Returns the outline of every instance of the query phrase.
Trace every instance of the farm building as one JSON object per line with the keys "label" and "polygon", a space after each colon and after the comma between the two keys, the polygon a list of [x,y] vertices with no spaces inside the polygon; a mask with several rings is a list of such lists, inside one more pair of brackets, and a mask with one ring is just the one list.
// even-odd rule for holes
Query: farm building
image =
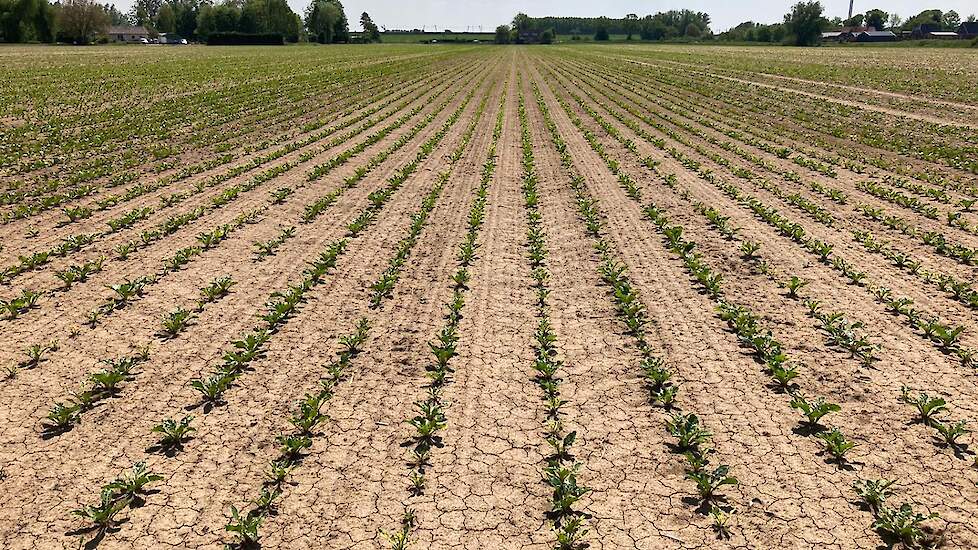
{"label": "farm building", "polygon": [[130,26],[111,26],[106,34],[109,39],[116,42],[138,42],[149,37],[149,32],[145,27],[141,26],[132,27]]}
{"label": "farm building", "polygon": [[957,32],[949,31],[936,31],[934,32],[927,33],[926,38],[931,39],[936,39],[951,40],[961,38]]}
{"label": "farm building", "polygon": [[897,40],[897,36],[891,31],[874,31],[863,31],[854,35],[851,40],[858,43],[881,42],[889,42]]}
{"label": "farm building", "polygon": [[942,31],[942,26],[936,23],[920,24],[913,28],[911,35],[912,39],[924,39],[930,37],[927,35]]}
{"label": "farm building", "polygon": [[846,42],[852,39],[853,35],[847,31],[831,31],[829,32],[823,32],[821,35],[821,39],[825,41]]}
{"label": "farm building", "polygon": [[967,39],[978,38],[978,22],[964,22],[957,28],[957,33],[961,39],[962,38]]}

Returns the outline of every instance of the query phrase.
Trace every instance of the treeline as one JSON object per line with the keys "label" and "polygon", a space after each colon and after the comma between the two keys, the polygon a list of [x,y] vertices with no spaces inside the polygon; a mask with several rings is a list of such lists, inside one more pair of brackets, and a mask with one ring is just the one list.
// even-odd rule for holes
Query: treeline
{"label": "treeline", "polygon": [[[111,25],[144,26],[152,37],[162,33],[175,34],[189,40],[207,41],[213,35],[220,35],[222,43],[236,42],[247,43],[249,35],[258,43],[275,42],[275,35],[288,42],[304,40],[323,43],[341,43],[351,41],[349,25],[341,0],[312,0],[302,17],[295,13],[285,0],[228,0],[217,3],[205,0],[137,0],[129,13],[123,14],[112,5],[100,5],[91,0],[60,0],[52,4],[45,0],[0,0],[0,42],[49,42],[88,43],[103,38]],[[364,41],[380,41],[380,31],[365,11],[360,18]]]}
{"label": "treeline", "polygon": [[[845,19],[839,17],[825,18],[822,4],[816,1],[798,2],[792,7],[792,11],[786,14],[782,23],[762,24],[750,21],[742,23],[716,37],[720,40],[772,43],[783,43],[797,45],[815,45],[823,32],[835,29],[872,27],[878,30],[888,30],[898,33],[902,31],[911,31],[921,25],[932,25],[939,30],[956,31],[962,21],[960,15],[952,10],[946,12],[936,9],[925,10],[913,16],[904,19],[898,14],[885,11],[881,9],[872,9]],[[966,21],[975,21],[976,15],[970,15]]]}
{"label": "treeline", "polygon": [[600,41],[611,35],[625,35],[628,39],[659,40],[683,37],[699,37],[711,35],[709,14],[684,9],[667,11],[641,17],[636,14],[629,14],[622,18],[594,17],[539,17],[535,18],[520,14],[514,18],[512,28],[518,32],[528,30],[543,32],[548,30],[559,36],[570,37],[593,36]]}

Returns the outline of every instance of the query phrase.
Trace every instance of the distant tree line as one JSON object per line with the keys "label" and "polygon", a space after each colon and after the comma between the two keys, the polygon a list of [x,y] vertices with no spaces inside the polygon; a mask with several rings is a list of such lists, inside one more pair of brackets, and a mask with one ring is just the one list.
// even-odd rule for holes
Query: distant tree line
{"label": "distant tree line", "polygon": [[[750,21],[742,23],[718,36],[720,40],[793,44],[798,45],[812,45],[817,44],[822,32],[832,29],[872,27],[878,30],[890,30],[897,33],[904,30],[911,30],[923,24],[935,25],[942,30],[955,31],[962,22],[960,15],[953,10],[945,12],[935,9],[926,10],[904,20],[897,13],[889,13],[881,9],[872,9],[847,19],[837,17],[830,19],[823,16],[824,9],[820,2],[813,1],[795,3],[791,12],[785,15],[784,22],[766,25]],[[967,20],[975,22],[975,15],[970,15]]]}
{"label": "distant tree line", "polygon": [[517,41],[520,34],[528,31],[542,33],[549,31],[551,37],[562,36],[568,37],[572,40],[585,36],[592,37],[596,40],[609,40],[611,35],[625,35],[627,39],[658,40],[686,37],[699,37],[711,35],[709,14],[687,10],[671,10],[641,17],[635,14],[629,14],[622,18],[594,17],[530,17],[522,13],[515,17],[511,26],[497,27],[496,42],[505,42],[504,35],[507,30],[510,34],[510,41]]}
{"label": "distant tree line", "polygon": [[[254,35],[266,42],[271,35],[281,35],[284,40],[292,42],[303,40],[322,43],[346,43],[351,39],[348,21],[341,0],[312,0],[301,19],[284,0],[227,0],[220,2],[205,0],[137,0],[131,10],[124,14],[110,4],[101,5],[91,0],[59,0],[51,4],[46,0],[0,0],[0,42],[47,42],[88,43],[104,35],[112,25],[146,27],[152,37],[162,33],[172,33],[187,39],[205,41],[213,34]],[[365,11],[360,18],[364,41],[380,41],[380,30]]]}

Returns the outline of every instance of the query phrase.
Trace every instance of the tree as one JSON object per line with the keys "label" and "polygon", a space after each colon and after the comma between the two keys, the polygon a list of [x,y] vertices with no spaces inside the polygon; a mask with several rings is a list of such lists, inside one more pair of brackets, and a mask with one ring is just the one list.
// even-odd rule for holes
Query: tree
{"label": "tree", "polygon": [[56,9],[45,0],[0,0],[0,40],[7,42],[51,42],[55,39],[56,31]]}
{"label": "tree", "polygon": [[701,36],[701,32],[698,26],[693,23],[689,23],[686,27],[684,31],[684,35],[688,37],[692,37],[697,38]]}
{"label": "tree", "polygon": [[341,16],[340,11],[335,4],[326,0],[316,0],[307,6],[305,21],[305,26],[311,41],[328,44],[337,42],[336,29]]}
{"label": "tree", "polygon": [[862,27],[864,20],[864,14],[857,14],[843,22],[843,26],[848,27]]}
{"label": "tree", "polygon": [[213,5],[205,4],[201,6],[197,18],[197,27],[196,31],[197,37],[205,41],[210,34],[220,32],[232,32],[238,30],[241,13],[240,9],[236,6],[230,3]]}
{"label": "tree", "polygon": [[872,27],[878,30],[882,30],[885,28],[887,20],[889,16],[887,12],[877,9],[866,11],[865,18],[865,23],[867,27]]}
{"label": "tree", "polygon": [[888,20],[888,25],[890,29],[899,29],[902,24],[902,19],[897,13],[891,13]]}
{"label": "tree", "polygon": [[955,10],[951,10],[944,13],[942,19],[942,23],[945,29],[951,30],[955,30],[961,25],[961,20],[959,15]]}
{"label": "tree", "polygon": [[112,4],[105,4],[101,6],[105,12],[110,16],[110,25],[117,26],[126,25],[131,24],[127,16],[120,11]]}
{"label": "tree", "polygon": [[366,39],[369,41],[373,41],[380,42],[380,33],[378,27],[372,20],[367,12],[363,12],[360,21],[365,34]]}
{"label": "tree", "polygon": [[172,7],[170,4],[164,4],[160,9],[156,17],[154,28],[161,33],[176,33],[176,16]]}
{"label": "tree", "polygon": [[629,14],[625,16],[625,25],[624,25],[627,36],[626,40],[632,40],[634,34],[638,32],[640,28],[638,15],[634,14]]}
{"label": "tree", "polygon": [[966,21],[969,22],[975,22],[976,20],[976,15],[974,14],[970,14],[972,15],[969,15]]}
{"label": "tree", "polygon": [[497,44],[510,44],[511,27],[507,25],[501,25],[496,28],[495,33],[494,42]]}
{"label": "tree", "polygon": [[607,18],[599,18],[599,21],[597,27],[594,38],[595,41],[609,41],[610,39],[608,27],[609,27],[609,22]]}
{"label": "tree", "polygon": [[524,13],[519,13],[513,18],[512,25],[512,29],[517,33],[533,30],[533,25],[530,17]]}
{"label": "tree", "polygon": [[80,44],[88,44],[97,33],[105,33],[110,23],[110,17],[101,6],[90,0],[64,0],[59,6],[57,12],[57,23],[61,36],[67,41]]}
{"label": "tree", "polygon": [[799,2],[792,7],[792,12],[785,15],[784,22],[787,29],[793,39],[793,43],[798,46],[811,46],[817,44],[826,22],[822,15],[824,9],[819,1],[808,1],[806,2]]}
{"label": "tree", "polygon": [[552,44],[555,38],[552,30],[547,28],[540,36],[540,44]]}
{"label": "tree", "polygon": [[144,26],[152,27],[155,20],[163,4],[163,0],[136,0],[129,14],[129,18],[134,24]]}
{"label": "tree", "polygon": [[907,30],[911,30],[920,25],[928,24],[931,25],[943,25],[943,11],[936,9],[922,11],[916,15],[907,19],[903,24],[903,28]]}
{"label": "tree", "polygon": [[287,41],[294,42],[298,41],[302,25],[300,18],[295,14],[284,0],[246,0],[242,8],[238,31],[248,33],[264,33],[281,34]]}

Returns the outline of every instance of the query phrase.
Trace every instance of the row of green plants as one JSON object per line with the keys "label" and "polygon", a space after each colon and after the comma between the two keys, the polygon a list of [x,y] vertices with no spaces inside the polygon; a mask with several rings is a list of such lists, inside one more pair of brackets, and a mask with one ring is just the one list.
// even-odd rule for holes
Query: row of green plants
{"label": "row of green plants", "polygon": [[[563,363],[558,356],[557,335],[550,321],[548,297],[550,293],[549,279],[547,236],[540,207],[540,197],[535,162],[533,140],[529,125],[524,95],[520,90],[518,108],[521,136],[521,149],[522,191],[528,229],[526,247],[533,289],[536,296],[536,310],[537,328],[534,334],[534,381],[543,393],[546,424],[546,440],[552,451],[546,459],[544,480],[552,490],[552,501],[549,516],[556,539],[555,549],[574,550],[586,547],[585,537],[588,532],[584,522],[586,514],[576,506],[591,489],[578,483],[578,475],[583,465],[574,459],[573,446],[577,440],[577,431],[566,429],[562,417],[562,409],[570,402],[563,398],[560,389],[562,379],[559,373]],[[523,86],[522,74],[518,85]]]}
{"label": "row of green plants", "polygon": [[[423,200],[421,207],[412,218],[412,222],[407,235],[398,242],[394,256],[390,260],[387,267],[370,287],[370,307],[379,308],[383,301],[392,296],[393,289],[399,279],[400,274],[424,227],[430,214],[434,207],[442,190],[452,176],[452,169],[467,149],[477,125],[482,118],[489,96],[489,89],[487,89],[472,120],[463,134],[459,143],[449,155],[450,167],[436,175],[436,185]],[[400,169],[389,181],[399,185],[408,179],[417,169],[421,162],[429,156],[460,115],[461,111],[456,111],[437,133],[421,146],[414,159]]]}
{"label": "row of green plants", "polygon": [[[272,504],[282,493],[281,485],[301,457],[301,452],[312,445],[312,434],[306,424],[318,424],[324,417],[320,411],[322,403],[332,396],[333,389],[343,378],[352,350],[358,352],[365,338],[368,324],[366,319],[362,319],[355,339],[340,339],[347,348],[340,353],[340,359],[329,368],[330,378],[323,381],[324,391],[317,396],[308,396],[299,405],[299,410],[292,418],[300,433],[280,436],[278,440],[282,446],[281,457],[272,463],[271,490],[266,485],[258,498],[253,501],[251,510],[245,513],[232,506],[230,520],[226,528],[237,535],[237,546],[251,547],[258,543],[258,531],[264,518],[273,511]],[[465,98],[460,106],[443,125],[441,129],[424,144],[415,158],[389,179],[387,188],[372,195],[369,206],[348,226],[348,238],[354,238],[371,224],[361,221],[374,218],[379,210],[416,169],[418,164],[429,155],[457,121],[475,92],[474,88]],[[413,222],[408,235],[402,243],[410,241],[412,246],[400,247],[393,258],[406,258],[448,179],[450,170],[437,177],[435,185],[422,202],[421,208],[411,218]],[[433,440],[435,431],[443,426],[443,412],[439,403],[425,407],[418,403],[420,415],[410,421],[427,440]],[[400,531],[387,534],[393,545],[402,548],[406,546],[410,530],[415,524],[414,515],[407,512]],[[452,155],[453,163],[461,156],[484,109],[484,98],[462,142]]]}
{"label": "row of green plants", "polygon": [[288,480],[294,470],[299,467],[315,440],[323,436],[319,428],[328,418],[323,409],[333,397],[338,386],[349,377],[353,362],[362,351],[369,335],[370,324],[367,318],[360,318],[354,331],[338,339],[339,348],[334,359],[325,367],[324,375],[320,378],[317,391],[307,393],[296,403],[288,420],[293,429],[276,436],[277,456],[270,461],[265,472],[265,479],[257,496],[241,509],[231,505],[230,518],[225,527],[226,532],[231,533],[235,540],[229,547],[243,549],[260,547],[262,522],[277,512],[276,507],[289,484]]}
{"label": "row of green plants", "polygon": [[[948,410],[948,404],[944,398],[937,396],[931,396],[924,392],[915,392],[904,385],[901,390],[900,402],[915,408],[918,414],[917,421],[926,427],[933,428],[937,443],[954,451],[956,456],[966,456],[964,452],[966,447],[963,442],[959,441],[961,437],[971,432],[965,420],[952,421],[942,417]],[[978,458],[974,461],[978,465]]]}
{"label": "row of green plants", "polygon": [[927,231],[896,215],[889,214],[883,207],[876,207],[866,204],[857,205],[856,211],[867,218],[875,221],[889,229],[894,230],[913,238],[932,248],[939,254],[955,260],[964,265],[973,265],[978,259],[978,247],[972,248],[951,240],[944,234],[937,231]]}
{"label": "row of green plants", "polygon": [[[584,224],[586,233],[600,257],[599,273],[607,286],[618,315],[641,354],[639,368],[653,403],[672,413],[665,425],[667,432],[676,438],[675,449],[687,459],[686,477],[695,483],[699,495],[714,522],[714,528],[719,536],[729,538],[731,517],[735,510],[718,491],[725,485],[735,485],[739,482],[730,474],[730,467],[721,463],[712,468],[710,457],[716,453],[711,443],[712,434],[705,428],[695,414],[682,412],[676,400],[680,386],[663,358],[655,354],[646,337],[645,327],[648,321],[646,304],[628,275],[627,266],[618,260],[614,244],[604,237],[605,229],[598,201],[589,193],[584,179],[574,166],[573,160],[537,84],[533,83],[537,104],[550,133],[551,141],[560,158],[574,194],[579,216]],[[619,183],[634,200],[640,200],[640,193],[629,184],[630,180],[623,181],[619,177]]]}
{"label": "row of green plants", "polygon": [[[91,373],[87,379],[88,385],[71,393],[68,400],[56,402],[50,409],[43,427],[43,434],[48,437],[60,435],[70,430],[81,421],[82,414],[91,410],[99,401],[117,396],[127,382],[131,382],[138,374],[135,367],[149,359],[149,347],[144,347],[135,355],[103,361],[106,366]],[[192,310],[180,308],[163,316],[160,337],[167,339],[173,338],[186,328],[193,316],[199,314],[209,304],[216,302],[229,294],[231,288],[235,283],[229,275],[214,280],[200,289],[200,296]]]}
{"label": "row of green plants", "polygon": [[[231,352],[225,355],[225,365],[214,372],[209,376],[198,379],[198,389],[206,401],[215,404],[219,404],[224,393],[244,370],[248,363],[259,356],[261,350],[275,329],[279,325],[295,312],[303,294],[309,288],[320,283],[329,270],[334,268],[339,257],[346,251],[349,241],[357,237],[370,226],[366,223],[358,223],[358,220],[374,218],[405,181],[401,179],[392,178],[386,187],[373,193],[374,198],[349,225],[346,236],[332,242],[305,270],[304,278],[300,284],[291,286],[289,292],[273,294],[267,305],[268,311],[260,317],[267,325],[257,329],[232,344],[243,353]],[[472,96],[473,89],[446,123],[445,130],[450,129]]]}
{"label": "row of green plants", "polygon": [[246,225],[256,223],[263,209],[243,213],[229,223],[218,225],[209,231],[198,234],[197,239],[200,245],[193,245],[179,249],[163,260],[161,268],[154,273],[135,278],[128,278],[118,283],[106,285],[108,289],[112,291],[106,301],[90,310],[85,317],[85,323],[92,327],[96,326],[107,317],[120,310],[124,309],[144,295],[148,287],[159,283],[170,275],[183,269],[192,261],[206,251],[214,249],[240,229]]}
{"label": "row of green plants", "polygon": [[[644,122],[688,146],[694,146],[690,143],[677,138],[678,134],[649,117],[646,113],[651,113],[660,119],[676,127],[681,128],[711,144],[733,153],[761,168],[777,175],[788,182],[801,183],[801,176],[792,171],[783,169],[767,160],[741,148],[728,141],[722,141],[702,130],[673,116],[654,110],[645,109],[626,102],[623,96],[606,96],[613,102]],[[735,165],[729,160],[721,155],[698,148],[700,152],[726,168],[739,177],[752,181],[775,194],[780,198],[797,207],[821,223],[830,226],[835,222],[833,216],[823,208],[798,192],[786,193],[782,189],[749,170]],[[819,183],[810,183],[810,188],[827,196],[838,202],[845,203],[845,196],[841,191],[829,189]],[[636,89],[633,85],[621,82],[618,86],[647,101],[655,101],[653,97]],[[796,163],[806,167],[825,166],[820,163],[796,155],[794,159]],[[644,131],[633,121],[617,116],[615,117],[635,131]],[[785,158],[790,151],[786,149],[779,149],[775,152],[779,158]],[[607,106],[597,99],[592,98],[607,111],[614,114]],[[812,168],[817,172],[825,171]]]}
{"label": "row of green plants", "polygon": [[[858,110],[862,125],[852,126],[853,109],[828,100],[798,97],[794,92],[767,89],[764,94],[757,94],[756,89],[742,83],[724,80],[722,84],[705,76],[683,73],[656,71],[657,80],[674,83],[685,90],[710,97],[711,101],[723,101],[725,105],[735,105],[752,113],[769,117],[783,127],[788,123],[802,127],[806,134],[806,140],[829,150],[838,150],[842,155],[849,141],[901,156],[908,156],[958,169],[973,171],[975,167],[966,152],[974,147],[961,145],[968,135],[964,128],[947,125],[940,125],[904,119],[900,121],[869,110]],[[853,159],[886,170],[896,163],[878,154],[855,154],[849,153]],[[926,180],[922,169],[916,176]]]}
{"label": "row of green plants", "polygon": [[[447,404],[442,394],[454,370],[449,364],[458,353],[459,327],[471,276],[470,270],[475,262],[479,233],[484,223],[489,187],[492,182],[496,167],[496,148],[502,132],[506,94],[502,93],[486,161],[482,169],[480,182],[469,210],[466,233],[459,246],[455,273],[449,278],[452,294],[445,305],[445,323],[428,344],[433,360],[424,367],[429,382],[424,399],[415,401],[413,411],[404,422],[413,428],[413,433],[404,446],[410,449],[408,465],[409,495],[422,496],[427,486],[426,470],[431,464],[431,452],[440,442],[439,432],[447,426]],[[405,506],[405,513],[397,530],[381,532],[393,550],[405,548],[409,544],[412,530],[419,525],[412,508]],[[465,132],[461,142],[450,157],[454,166],[474,132],[485,106],[487,94],[479,108],[479,114]],[[439,180],[450,175],[450,169],[439,175]]]}
{"label": "row of green plants", "polygon": [[[707,140],[724,148],[735,152],[741,156],[768,170],[778,173],[778,169],[765,161],[754,156],[727,146],[723,142],[719,142],[710,136],[684,123],[677,123],[688,130],[693,132]],[[810,186],[814,191],[822,193],[831,199],[841,204],[845,204],[845,198],[841,191],[827,189],[820,184],[811,184]],[[721,131],[731,137],[739,140],[744,133],[727,130],[717,127],[720,125],[701,118],[697,122],[718,131]],[[649,101],[654,101],[655,104],[669,109],[669,105],[663,105],[661,99],[661,94],[656,96],[653,100],[650,96],[635,92],[627,83],[619,85],[629,89],[638,95],[642,96]],[[770,153],[775,154],[782,158],[786,158],[789,150],[782,148],[778,148],[766,147],[765,150]],[[801,182],[795,174],[782,171],[780,174],[787,181],[792,181]],[[967,227],[967,223],[957,218],[954,222],[957,226]],[[959,218],[961,213],[948,213],[949,217]],[[749,142],[752,145],[758,146],[762,143],[755,139]],[[876,186],[874,182],[869,182],[869,186]],[[884,174],[885,178],[890,174]],[[823,218],[818,220],[824,222]],[[670,117],[666,120],[672,120]],[[860,182],[861,185],[866,182]]]}
{"label": "row of green plants", "polygon": [[917,277],[921,281],[936,286],[950,297],[972,309],[978,309],[978,293],[968,281],[958,279],[951,275],[928,270],[923,267],[923,263],[909,254],[880,239],[868,231],[860,230],[854,230],[852,234],[855,241],[862,245],[868,251],[880,255],[890,261],[891,265]]}

